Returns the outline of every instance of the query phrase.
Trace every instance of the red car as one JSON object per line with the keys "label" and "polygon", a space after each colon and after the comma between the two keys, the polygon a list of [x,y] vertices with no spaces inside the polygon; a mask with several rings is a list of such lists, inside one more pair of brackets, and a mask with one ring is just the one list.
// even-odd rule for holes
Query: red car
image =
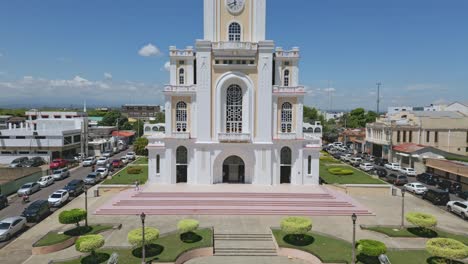
{"label": "red car", "polygon": [[112,161],[112,166],[115,168],[122,168],[124,165],[122,161],[117,159],[116,159]]}
{"label": "red car", "polygon": [[67,167],[68,163],[68,161],[63,159],[54,159],[50,164],[49,168],[53,170],[57,169]]}

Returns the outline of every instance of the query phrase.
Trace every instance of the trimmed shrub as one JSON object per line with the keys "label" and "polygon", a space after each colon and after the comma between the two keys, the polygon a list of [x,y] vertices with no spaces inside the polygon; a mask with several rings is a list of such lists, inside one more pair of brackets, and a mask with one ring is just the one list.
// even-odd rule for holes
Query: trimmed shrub
{"label": "trimmed shrub", "polygon": [[456,240],[447,238],[434,238],[429,240],[426,244],[426,249],[432,256],[441,257],[446,259],[451,260],[455,259],[460,260],[464,259],[468,257],[468,246]]}
{"label": "trimmed shrub", "polygon": [[305,217],[287,217],[282,220],[280,226],[282,231],[287,234],[289,235],[293,235],[297,240],[301,240],[305,237],[303,236],[308,233],[312,228],[312,221],[309,219]]}
{"label": "trimmed shrub", "polygon": [[130,174],[141,174],[143,171],[143,169],[138,167],[130,167],[127,169],[127,173]]}
{"label": "trimmed shrub", "polygon": [[[142,228],[138,228],[133,230],[128,233],[128,242],[135,247],[141,247],[143,246],[142,235]],[[150,227],[145,227],[145,246],[149,244],[151,244],[155,243],[158,238],[160,233],[158,229]]]}
{"label": "trimmed shrub", "polygon": [[334,175],[352,175],[354,173],[353,170],[349,169],[334,167],[333,168],[329,168],[328,171],[329,172]]}
{"label": "trimmed shrub", "polygon": [[64,211],[59,214],[59,222],[62,224],[75,224],[78,226],[79,226],[79,222],[85,220],[87,215],[87,213],[85,210],[76,208],[78,209],[67,210],[69,211]]}
{"label": "trimmed shrub", "polygon": [[357,249],[359,253],[370,257],[377,257],[382,254],[384,254],[387,252],[387,248],[385,244],[379,241],[373,240],[363,239],[365,240],[359,240],[357,243]]}
{"label": "trimmed shrub", "polygon": [[100,248],[104,245],[105,241],[103,236],[101,235],[86,235],[80,237],[76,240],[75,247],[77,251],[84,253],[92,253],[93,256],[95,251],[96,250]]}
{"label": "trimmed shrub", "polygon": [[437,219],[433,216],[429,214],[423,213],[414,212],[410,212],[405,215],[406,220],[414,225],[424,229],[435,227],[437,224]]}
{"label": "trimmed shrub", "polygon": [[199,221],[192,219],[186,219],[179,221],[177,227],[180,233],[185,233],[192,232],[198,229],[199,225]]}

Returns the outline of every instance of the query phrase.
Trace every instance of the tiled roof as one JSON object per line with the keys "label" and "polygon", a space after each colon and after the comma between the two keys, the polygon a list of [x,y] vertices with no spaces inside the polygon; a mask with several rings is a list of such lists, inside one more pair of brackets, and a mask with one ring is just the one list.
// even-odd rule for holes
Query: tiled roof
{"label": "tiled roof", "polygon": [[402,143],[404,144],[397,145],[393,147],[394,152],[395,151],[407,153],[411,153],[427,148],[427,146],[411,143]]}
{"label": "tiled roof", "polygon": [[112,134],[112,136],[127,137],[131,137],[135,135],[135,132],[129,131],[113,131]]}

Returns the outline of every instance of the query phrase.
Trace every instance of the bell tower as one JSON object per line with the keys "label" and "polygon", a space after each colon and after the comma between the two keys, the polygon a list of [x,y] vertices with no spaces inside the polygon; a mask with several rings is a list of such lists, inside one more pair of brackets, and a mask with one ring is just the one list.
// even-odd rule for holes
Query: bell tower
{"label": "bell tower", "polygon": [[266,0],[204,0],[204,39],[213,42],[252,42],[256,43],[265,40],[266,24]]}

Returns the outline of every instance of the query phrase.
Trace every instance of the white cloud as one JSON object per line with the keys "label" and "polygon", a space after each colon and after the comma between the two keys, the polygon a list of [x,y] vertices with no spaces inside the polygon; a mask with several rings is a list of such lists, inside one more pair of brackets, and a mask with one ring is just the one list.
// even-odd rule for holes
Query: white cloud
{"label": "white cloud", "polygon": [[161,50],[160,52],[159,48],[154,45],[150,43],[145,46],[142,47],[138,52],[139,55],[144,57],[157,56],[161,55]]}
{"label": "white cloud", "polygon": [[111,80],[113,77],[111,73],[106,72],[105,74],[104,72],[104,79],[109,80]]}
{"label": "white cloud", "polygon": [[323,91],[328,93],[329,92],[334,93],[332,92],[336,92],[336,89],[331,87],[329,88],[327,88],[323,89]]}
{"label": "white cloud", "polygon": [[169,71],[170,71],[170,62],[169,61],[165,63],[164,66],[164,70]]}
{"label": "white cloud", "polygon": [[425,91],[430,90],[441,89],[441,85],[437,84],[411,84],[413,85],[408,85],[406,88],[406,90],[411,91]]}

